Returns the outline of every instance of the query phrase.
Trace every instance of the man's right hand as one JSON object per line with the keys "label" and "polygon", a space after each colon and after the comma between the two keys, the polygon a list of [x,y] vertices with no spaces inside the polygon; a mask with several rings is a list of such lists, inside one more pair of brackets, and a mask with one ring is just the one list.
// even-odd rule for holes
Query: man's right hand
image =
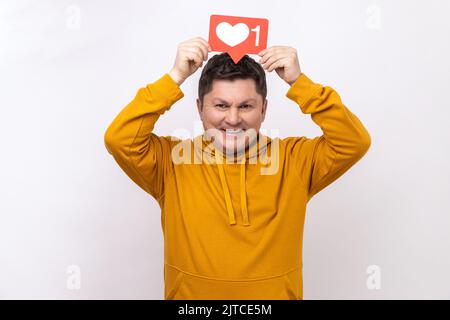
{"label": "man's right hand", "polygon": [[191,75],[200,67],[203,65],[203,61],[206,61],[208,58],[208,52],[212,51],[212,49],[208,42],[204,39],[200,37],[197,37],[181,43],[178,46],[177,53],[174,65],[172,69],[168,73],[175,82],[180,85]]}

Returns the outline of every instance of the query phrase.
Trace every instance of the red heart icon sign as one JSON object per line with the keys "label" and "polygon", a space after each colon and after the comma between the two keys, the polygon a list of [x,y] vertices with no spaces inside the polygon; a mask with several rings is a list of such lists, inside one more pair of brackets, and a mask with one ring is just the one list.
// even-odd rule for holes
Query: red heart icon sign
{"label": "red heart icon sign", "polygon": [[246,54],[256,54],[258,53],[267,47],[268,23],[267,19],[218,15],[211,15],[210,19],[209,38],[208,42],[211,46],[213,51],[228,52],[232,59],[236,63]]}

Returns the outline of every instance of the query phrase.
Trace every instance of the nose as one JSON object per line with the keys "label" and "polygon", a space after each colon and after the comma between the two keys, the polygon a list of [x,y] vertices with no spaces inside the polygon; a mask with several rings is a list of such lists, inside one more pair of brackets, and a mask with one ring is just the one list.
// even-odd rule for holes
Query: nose
{"label": "nose", "polygon": [[240,115],[239,108],[230,107],[228,111],[227,112],[225,120],[228,125],[232,126],[236,126],[240,124],[241,123],[241,119]]}

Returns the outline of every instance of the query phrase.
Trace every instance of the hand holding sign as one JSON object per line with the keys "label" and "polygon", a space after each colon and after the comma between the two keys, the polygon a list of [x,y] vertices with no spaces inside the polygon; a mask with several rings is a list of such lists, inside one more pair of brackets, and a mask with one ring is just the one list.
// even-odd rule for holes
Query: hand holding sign
{"label": "hand holding sign", "polygon": [[257,54],[267,47],[268,23],[267,19],[240,17],[217,15],[210,15],[209,43],[214,51],[228,52],[232,59],[236,63],[246,54]]}
{"label": "hand holding sign", "polygon": [[301,74],[301,70],[297,53],[297,50],[294,48],[286,46],[274,46],[263,50],[258,54],[261,58],[259,62],[262,64],[263,68],[269,72],[275,70],[278,75],[286,82],[291,86],[299,78]]}
{"label": "hand holding sign", "polygon": [[203,65],[203,61],[206,61],[208,57],[208,54],[212,49],[206,40],[200,37],[197,37],[178,44],[177,52],[173,68],[168,72],[172,79],[180,85],[191,75],[200,67]]}

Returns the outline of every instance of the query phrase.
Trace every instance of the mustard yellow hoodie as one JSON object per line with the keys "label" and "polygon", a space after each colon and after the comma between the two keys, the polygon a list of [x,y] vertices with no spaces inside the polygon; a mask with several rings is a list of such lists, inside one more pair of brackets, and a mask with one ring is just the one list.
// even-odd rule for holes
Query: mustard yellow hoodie
{"label": "mustard yellow hoodie", "polygon": [[[272,138],[259,134],[258,142],[232,163],[228,163],[222,154],[200,135],[192,139],[181,140],[168,136],[157,136],[152,132],[159,117],[185,95],[168,74],[164,74],[160,79],[140,89],[135,97],[116,117],[106,131],[104,139],[107,149],[127,175],[144,190],[156,199],[161,208],[161,219],[164,238],[164,261],[165,299],[303,299],[302,266],[302,250],[303,230],[307,202],[317,193],[339,177],[365,155],[372,140],[359,119],[344,106],[337,92],[331,88],[315,83],[303,73],[285,95],[297,103],[304,114],[310,114],[313,121],[323,130],[323,135],[312,139],[304,137]],[[172,155],[182,155],[181,159]]]}

